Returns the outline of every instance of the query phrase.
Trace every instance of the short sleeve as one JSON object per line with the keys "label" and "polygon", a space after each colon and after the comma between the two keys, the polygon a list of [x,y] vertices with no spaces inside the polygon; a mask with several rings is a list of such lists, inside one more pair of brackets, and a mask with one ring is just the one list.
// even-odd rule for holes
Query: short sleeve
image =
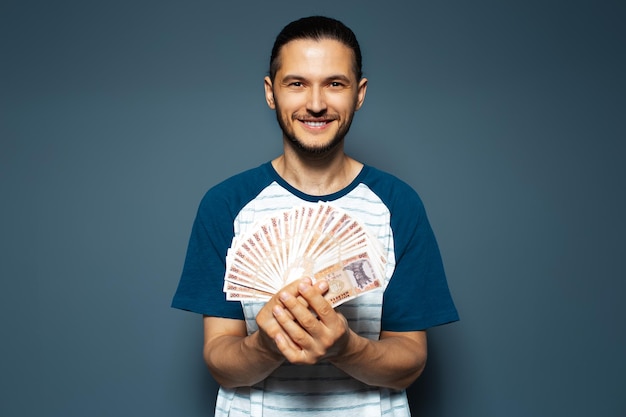
{"label": "short sleeve", "polygon": [[456,321],[459,317],[449,290],[442,260],[436,239],[427,217],[422,201],[416,193],[412,191],[403,195],[393,207],[391,220],[396,256],[396,267],[384,294],[381,326],[383,330],[394,331],[416,331]]}
{"label": "short sleeve", "polygon": [[223,289],[226,253],[232,240],[233,232],[233,219],[231,211],[219,192],[214,189],[208,191],[201,202],[191,232],[182,274],[172,302],[172,307],[210,316],[238,319],[244,319],[242,308],[240,302],[227,301]]}

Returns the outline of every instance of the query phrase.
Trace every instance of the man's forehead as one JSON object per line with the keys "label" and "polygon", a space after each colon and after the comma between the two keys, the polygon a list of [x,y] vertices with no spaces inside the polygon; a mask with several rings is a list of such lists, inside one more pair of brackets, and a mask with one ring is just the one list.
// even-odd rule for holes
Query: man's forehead
{"label": "man's forehead", "polygon": [[291,68],[296,67],[306,69],[312,66],[331,67],[337,69],[344,67],[346,71],[353,71],[356,64],[354,52],[351,48],[340,41],[329,38],[316,39],[308,38],[291,40],[281,47],[278,57],[279,66],[277,71],[286,70],[290,70],[283,67],[286,65]]}

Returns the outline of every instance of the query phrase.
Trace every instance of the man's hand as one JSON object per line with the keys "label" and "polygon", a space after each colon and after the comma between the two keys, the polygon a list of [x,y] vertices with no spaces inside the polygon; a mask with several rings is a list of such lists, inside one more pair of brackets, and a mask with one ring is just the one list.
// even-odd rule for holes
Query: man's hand
{"label": "man's hand", "polygon": [[331,305],[322,295],[329,289],[326,281],[321,281],[313,285],[310,279],[306,278],[294,284],[289,285],[278,293],[278,302],[273,303],[270,307],[276,323],[281,329],[272,329],[275,345],[289,362],[297,364],[315,364],[322,360],[331,358],[340,354],[347,344],[351,333],[347,321],[344,316],[336,312]]}
{"label": "man's hand", "polygon": [[[275,343],[275,339],[291,340],[273,315],[273,309],[277,307],[284,308],[279,296],[275,294],[258,313],[256,319],[260,331],[248,335],[245,320],[238,320],[205,316],[204,320],[205,338],[203,352],[205,361],[215,379],[223,386],[229,388],[252,385],[264,379],[285,361],[285,356]],[[299,303],[308,304],[298,293],[298,281],[283,288],[282,292],[291,294]],[[290,315],[286,309],[286,314]]]}
{"label": "man's hand", "polygon": [[426,331],[391,332],[382,330],[379,340],[372,340],[360,336],[350,329],[346,318],[334,310],[330,304],[323,296],[328,289],[328,284],[324,281],[320,281],[313,285],[309,279],[302,279],[285,287],[266,304],[256,317],[259,328],[259,337],[279,355],[294,364],[311,365],[326,360],[353,377],[371,386],[382,386],[400,390],[406,388],[421,374],[426,362],[427,352]]}
{"label": "man's hand", "polygon": [[[274,316],[273,311],[277,308],[284,308],[278,294],[270,299],[261,309],[257,315],[256,320],[259,331],[259,342],[264,349],[282,357],[284,356],[281,351],[277,346],[275,340],[289,338],[279,323]],[[298,291],[299,282],[292,282],[281,290],[279,294],[290,294],[293,298],[306,305],[307,302],[301,297]],[[295,318],[289,312],[285,312],[292,321]]]}

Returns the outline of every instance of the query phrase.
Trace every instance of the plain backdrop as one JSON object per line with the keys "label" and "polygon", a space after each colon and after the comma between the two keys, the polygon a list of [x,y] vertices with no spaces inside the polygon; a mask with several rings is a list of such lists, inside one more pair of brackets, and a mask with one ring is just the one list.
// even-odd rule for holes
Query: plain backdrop
{"label": "plain backdrop", "polygon": [[2,1],[0,9],[0,413],[4,417],[212,416],[216,387],[201,359],[202,332],[200,316],[170,308],[198,203],[206,190],[226,177],[269,160],[281,152],[280,131],[263,98],[263,82],[274,37],[287,22],[312,13],[334,16],[352,27],[361,42],[369,88],[364,107],[357,114],[346,144],[348,154],[402,178],[421,194],[439,242],[461,322],[430,330],[430,356],[426,373],[408,390],[415,415],[456,417],[583,416],[622,417],[626,415],[625,244],[626,5],[623,1],[338,1],[295,2],[287,1]]}

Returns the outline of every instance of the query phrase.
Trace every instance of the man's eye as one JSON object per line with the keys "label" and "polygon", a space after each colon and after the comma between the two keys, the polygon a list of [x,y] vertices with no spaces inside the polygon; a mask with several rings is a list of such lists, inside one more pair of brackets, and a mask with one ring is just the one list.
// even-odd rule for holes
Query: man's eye
{"label": "man's eye", "polygon": [[331,85],[333,87],[340,87],[344,85],[340,82],[331,82],[330,86]]}
{"label": "man's eye", "polygon": [[301,87],[302,85],[302,83],[300,82],[293,82],[289,85],[295,87]]}

